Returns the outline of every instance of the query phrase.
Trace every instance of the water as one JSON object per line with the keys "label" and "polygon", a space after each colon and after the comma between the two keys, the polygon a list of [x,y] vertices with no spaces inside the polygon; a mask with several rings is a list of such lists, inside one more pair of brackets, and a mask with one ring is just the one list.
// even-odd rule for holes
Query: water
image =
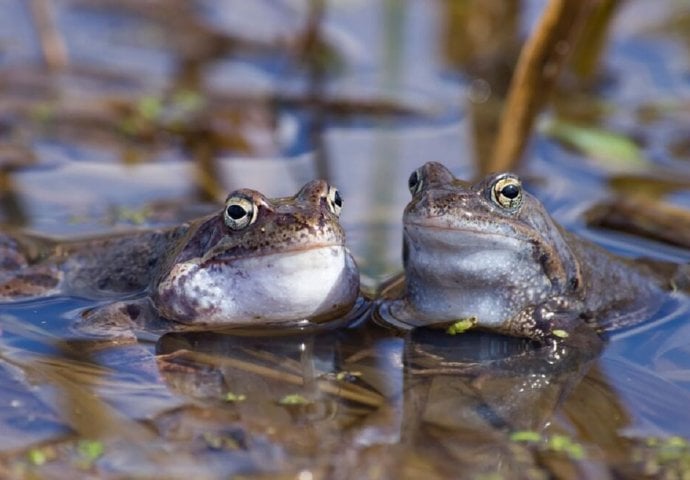
{"label": "water", "polygon": [[[476,2],[326,2],[322,13],[308,1],[259,2],[240,10],[236,1],[190,3],[168,0],[156,9],[152,3],[55,1],[56,19],[70,49],[71,69],[49,76],[40,70],[40,56],[28,11],[19,0],[0,2],[0,153],[0,220],[7,226],[67,238],[154,225],[167,225],[207,210],[233,188],[253,187],[273,197],[293,194],[305,181],[323,174],[344,194],[343,223],[368,288],[400,270],[401,214],[408,197],[406,177],[426,160],[441,161],[463,178],[476,175],[493,139],[497,99],[505,88],[519,41],[545,2],[494,2],[506,10],[486,10]],[[687,346],[688,300],[677,294],[655,321],[614,335],[604,344],[588,335],[553,352],[536,351],[523,342],[478,334],[450,338],[429,336],[396,337],[374,326],[284,338],[182,334],[142,337],[138,344],[112,345],[79,335],[71,327],[91,301],[62,297],[0,305],[0,423],[0,477],[102,475],[177,478],[226,478],[234,474],[316,478],[477,478],[612,477],[687,470],[687,447],[682,443],[669,455],[663,440],[676,435],[690,439],[690,352]],[[586,120],[589,126],[611,129],[637,141],[645,158],[674,179],[688,178],[687,158],[670,148],[688,132],[688,6],[678,2],[639,2],[621,3],[611,23],[598,74],[590,83],[569,77],[548,114]],[[561,224],[621,254],[687,263],[689,250],[586,227],[582,214],[595,203],[616,193],[621,171],[536,133],[518,172]],[[654,171],[640,174],[640,190],[686,207],[688,187],[654,192],[644,178]],[[323,41],[310,53],[303,48],[310,19],[320,25]],[[88,456],[84,440],[103,446],[103,454]],[[540,438],[529,442],[510,436],[525,431]],[[479,77],[491,87],[477,91]]]}

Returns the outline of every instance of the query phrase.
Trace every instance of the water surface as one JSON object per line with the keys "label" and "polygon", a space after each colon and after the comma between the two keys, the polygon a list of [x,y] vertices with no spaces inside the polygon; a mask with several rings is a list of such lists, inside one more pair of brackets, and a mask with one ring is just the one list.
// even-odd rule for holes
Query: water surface
{"label": "water surface", "polygon": [[[233,188],[252,187],[272,196],[290,195],[311,178],[324,177],[341,190],[345,203],[342,219],[368,289],[400,270],[401,219],[409,173],[427,160],[441,161],[462,177],[474,177],[491,149],[499,107],[521,44],[546,2],[435,2],[169,1],[152,2],[65,0],[54,2],[55,21],[69,52],[69,67],[50,73],[44,68],[29,10],[21,0],[0,2],[0,220],[4,225],[65,239],[172,223],[209,211]],[[77,335],[70,327],[91,301],[62,297],[0,305],[0,422],[0,477],[55,477],[79,475],[148,478],[225,478],[240,474],[250,478],[548,478],[607,478],[688,470],[690,379],[687,298],[676,294],[659,317],[637,329],[613,335],[606,343],[586,334],[556,352],[535,352],[524,342],[478,334],[450,338],[428,332],[400,338],[371,326],[317,335],[282,338],[192,334],[142,335],[138,344],[118,346]],[[586,226],[583,213],[598,201],[630,193],[631,177],[640,194],[690,207],[688,28],[690,9],[683,2],[616,2],[595,74],[585,79],[568,70],[541,120],[573,120],[636,142],[645,168],[587,154],[537,131],[517,171],[560,223],[619,254],[686,263],[690,250]],[[676,179],[674,188],[654,189],[650,179],[658,176]]]}

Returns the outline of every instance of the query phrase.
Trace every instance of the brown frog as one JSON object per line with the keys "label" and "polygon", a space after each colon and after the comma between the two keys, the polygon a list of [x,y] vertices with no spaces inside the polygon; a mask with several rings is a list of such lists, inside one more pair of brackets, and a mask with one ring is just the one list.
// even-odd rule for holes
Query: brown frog
{"label": "brown frog", "polygon": [[2,237],[0,244],[4,267],[0,272],[0,295],[6,300],[61,293],[93,298],[112,296],[113,292],[139,294],[141,299],[108,305],[102,313],[98,309],[86,315],[85,324],[91,319],[102,326],[125,320],[138,323],[144,313],[150,313],[169,321],[164,329],[178,329],[184,326],[197,328],[279,326],[288,328],[325,322],[344,317],[359,302],[359,271],[345,244],[345,236],[338,219],[343,202],[337,190],[322,180],[308,182],[294,197],[271,199],[254,190],[242,189],[229,194],[222,211],[173,228],[71,243],[57,243],[26,237]]}

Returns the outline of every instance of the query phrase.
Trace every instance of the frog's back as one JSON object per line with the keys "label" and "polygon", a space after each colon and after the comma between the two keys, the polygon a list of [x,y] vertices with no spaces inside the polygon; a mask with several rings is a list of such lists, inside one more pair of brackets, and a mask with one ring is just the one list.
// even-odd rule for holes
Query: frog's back
{"label": "frog's back", "polygon": [[125,293],[143,291],[149,286],[158,273],[167,254],[186,233],[190,227],[187,223],[176,227],[139,232],[133,234],[89,240],[72,244],[57,245],[54,251],[54,259],[59,263],[64,274],[64,288],[66,292],[79,295],[98,296],[108,292]]}
{"label": "frog's back", "polygon": [[661,306],[670,287],[669,282],[647,265],[637,261],[616,256],[595,244],[565,231],[564,233],[570,248],[579,264],[581,285],[586,314],[598,330],[606,331],[632,326],[650,319]]}
{"label": "frog's back", "polygon": [[4,261],[0,265],[0,297],[9,300],[60,293],[94,298],[114,293],[128,293],[141,292],[147,288],[159,270],[165,255],[186,232],[189,227],[185,224],[177,227],[131,232],[76,241],[62,241],[37,235],[18,233],[8,233],[0,235],[0,249]]}

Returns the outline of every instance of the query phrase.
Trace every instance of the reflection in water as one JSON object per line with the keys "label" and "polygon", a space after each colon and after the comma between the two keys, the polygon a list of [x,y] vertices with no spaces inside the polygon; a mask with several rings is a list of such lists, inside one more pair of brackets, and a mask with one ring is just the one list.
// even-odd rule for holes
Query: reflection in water
{"label": "reflection in water", "polygon": [[[72,471],[76,447],[69,430],[103,441],[106,449],[94,468],[128,474],[164,470],[221,479],[230,472],[258,473],[310,471],[322,478],[401,478],[429,473],[427,478],[448,478],[463,470],[468,476],[498,472],[506,478],[532,471],[535,477],[565,474],[583,476],[607,470],[609,463],[631,472],[630,455],[635,436],[663,432],[641,428],[640,418],[658,426],[671,416],[668,410],[634,412],[635,422],[618,396],[647,395],[649,409],[665,406],[675,412],[685,404],[687,395],[676,389],[677,403],[661,398],[672,391],[670,384],[639,365],[621,363],[623,350],[604,355],[604,368],[634,379],[626,391],[616,379],[604,375],[599,356],[604,343],[586,327],[557,348],[537,348],[527,341],[475,332],[454,336],[423,329],[399,339],[371,324],[322,334],[254,337],[201,333],[168,333],[158,339],[154,355],[147,344],[122,345],[74,339],[65,344],[41,329],[4,319],[3,358],[22,362],[12,375],[23,409],[43,411],[22,390],[36,394],[30,383],[44,384],[38,398],[47,405],[58,405],[54,415],[26,423],[16,422],[17,406],[4,410],[4,430],[27,445],[44,438],[65,455],[49,462],[50,467]],[[554,450],[553,438],[587,446],[583,453]],[[27,341],[36,348],[63,348],[62,355],[27,356]],[[649,345],[639,352],[657,351],[668,357],[680,349],[667,341],[665,347]],[[526,431],[545,440],[532,443],[514,440],[513,434]],[[6,452],[0,459],[15,464],[18,458]],[[63,401],[55,402],[49,390],[57,388]]]}
{"label": "reflection in water", "polygon": [[[280,463],[288,459],[293,468],[325,466],[346,478],[371,478],[375,468],[372,460],[385,450],[386,478],[398,478],[428,467],[443,477],[459,470],[476,474],[496,471],[507,475],[520,473],[525,467],[539,468],[529,449],[510,441],[510,432],[527,429],[541,431],[588,370],[604,344],[588,328],[557,349],[537,348],[525,341],[479,333],[452,337],[433,331],[416,332],[404,339],[390,338],[386,332],[371,326],[321,335],[252,338],[207,334],[166,334],[157,342],[158,364],[165,381],[173,390],[201,402],[210,412],[233,411],[232,429],[240,429],[248,457],[271,459],[256,465],[259,470],[270,471],[286,467]],[[165,418],[168,430],[174,420],[184,425],[198,410],[191,406]],[[267,445],[272,445],[273,456],[268,456]],[[283,453],[277,461],[275,448]]]}
{"label": "reflection in water", "polygon": [[[598,367],[592,369],[605,343],[586,327],[557,348],[537,348],[528,342],[478,332],[452,337],[439,332],[420,330],[398,340],[370,325],[358,329],[312,336],[246,338],[205,334],[166,334],[157,344],[159,367],[169,387],[203,404],[215,422],[232,411],[232,421],[225,424],[234,438],[240,437],[246,457],[265,460],[253,465],[259,471],[311,469],[316,472],[333,471],[336,478],[402,478],[426,473],[431,478],[449,478],[461,471],[468,476],[497,473],[507,478],[529,472],[530,479],[550,475],[586,476],[609,471],[606,462],[621,463],[617,468],[632,468],[626,461],[634,440],[619,437],[631,420]],[[512,439],[514,434],[523,430],[554,439],[570,438],[571,450],[557,450],[554,442],[527,444]],[[181,428],[199,415],[196,405],[164,415],[166,429]],[[607,454],[604,461],[574,448],[580,443],[595,444]],[[649,373],[638,373],[637,380],[649,386]],[[202,423],[195,435],[203,435],[210,423]]]}
{"label": "reflection in water", "polygon": [[435,459],[434,466],[444,466],[446,476],[451,474],[460,465],[470,476],[498,472],[508,478],[530,470],[539,470],[539,460],[510,438],[512,432],[525,430],[540,432],[547,426],[554,413],[582,379],[598,356],[604,343],[592,332],[585,328],[566,343],[555,348],[545,347],[538,348],[524,341],[480,333],[443,340],[441,332],[425,338],[413,334],[406,347],[406,384],[405,395],[406,447]]}
{"label": "reflection in water", "polygon": [[[159,368],[170,387],[187,396],[202,401],[214,417],[224,410],[233,411],[233,423],[222,428],[239,428],[245,441],[247,457],[257,460],[256,470],[270,471],[320,467],[349,448],[349,438],[368,417],[381,408],[391,383],[386,367],[387,355],[365,331],[347,331],[318,335],[279,337],[240,337],[206,334],[169,334],[162,336],[157,345]],[[195,407],[176,411],[176,421],[184,425],[194,413]],[[203,435],[206,430],[205,426],[196,434]],[[367,344],[363,351],[357,347],[363,343]],[[167,415],[168,428],[173,419]]]}

